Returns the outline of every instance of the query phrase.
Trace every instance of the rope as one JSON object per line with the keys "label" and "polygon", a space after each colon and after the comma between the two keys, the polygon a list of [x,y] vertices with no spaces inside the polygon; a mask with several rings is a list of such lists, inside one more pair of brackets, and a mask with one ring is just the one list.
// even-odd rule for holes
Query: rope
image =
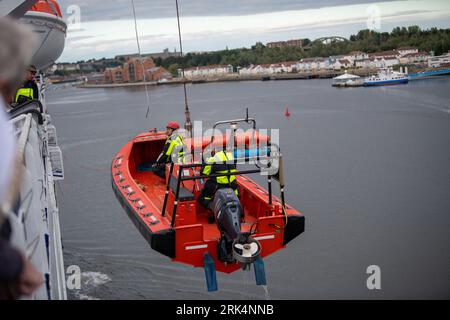
{"label": "rope", "polygon": [[146,76],[146,71],[144,66],[143,59],[141,52],[141,48],[140,44],[138,28],[137,23],[136,12],[135,7],[134,0],[131,0],[133,12],[134,22],[135,33],[138,50],[139,59],[140,61],[143,72],[144,79],[144,83],[146,98],[147,106],[146,117],[147,119],[150,111],[150,100]]}
{"label": "rope", "polygon": [[[183,87],[184,91],[185,111],[185,128],[189,133],[192,138],[192,126],[190,118],[190,109],[189,111],[187,92],[186,85],[185,70],[183,62],[181,65],[182,69]],[[180,51],[181,58],[183,58],[183,48],[182,43],[181,30],[179,12],[178,0],[175,0],[176,5],[177,19],[178,28],[178,32]]]}

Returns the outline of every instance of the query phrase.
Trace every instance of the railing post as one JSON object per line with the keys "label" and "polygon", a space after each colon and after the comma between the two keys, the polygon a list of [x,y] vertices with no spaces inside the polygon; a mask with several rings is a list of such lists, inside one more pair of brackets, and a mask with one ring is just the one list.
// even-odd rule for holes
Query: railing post
{"label": "railing post", "polygon": [[269,205],[272,205],[272,176],[270,175],[268,175],[268,185],[269,201]]}
{"label": "railing post", "polygon": [[283,165],[282,156],[280,156],[279,159],[279,176],[280,192],[281,200],[283,208],[285,208],[285,195],[284,191],[285,183],[284,178]]}
{"label": "railing post", "polygon": [[170,166],[169,176],[168,181],[166,187],[165,195],[163,205],[162,212],[162,216],[165,216],[165,211],[167,203],[169,191],[170,189],[170,184],[173,171],[174,165],[173,161]]}

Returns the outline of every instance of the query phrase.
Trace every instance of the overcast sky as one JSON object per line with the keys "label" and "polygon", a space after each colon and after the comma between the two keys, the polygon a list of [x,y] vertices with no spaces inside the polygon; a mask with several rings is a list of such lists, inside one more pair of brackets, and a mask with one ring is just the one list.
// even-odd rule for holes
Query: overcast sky
{"label": "overcast sky", "polygon": [[[201,51],[218,50],[226,48],[248,47],[258,41],[264,42],[300,38],[314,38],[330,35],[338,35],[347,37],[361,29],[367,28],[367,24],[374,26],[380,31],[389,31],[396,26],[418,25],[424,28],[435,26],[443,28],[450,27],[450,0],[412,0],[383,2],[368,0],[342,0],[338,1],[324,0],[179,0],[184,51]],[[86,60],[90,58],[112,57],[116,55],[137,52],[131,0],[59,0],[64,17],[69,22],[75,21],[73,14],[74,5],[80,8],[80,24],[71,25],[67,35],[66,48],[59,61],[69,61]],[[142,52],[161,52],[165,47],[173,51],[177,46],[177,32],[175,0],[134,0],[136,8]],[[380,23],[376,23],[378,14]]]}

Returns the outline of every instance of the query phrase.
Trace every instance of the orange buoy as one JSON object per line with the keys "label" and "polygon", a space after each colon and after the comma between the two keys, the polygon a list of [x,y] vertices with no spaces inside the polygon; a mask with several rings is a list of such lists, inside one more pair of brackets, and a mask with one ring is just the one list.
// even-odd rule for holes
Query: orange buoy
{"label": "orange buoy", "polygon": [[285,108],[285,117],[289,117],[290,115],[290,113],[287,105]]}

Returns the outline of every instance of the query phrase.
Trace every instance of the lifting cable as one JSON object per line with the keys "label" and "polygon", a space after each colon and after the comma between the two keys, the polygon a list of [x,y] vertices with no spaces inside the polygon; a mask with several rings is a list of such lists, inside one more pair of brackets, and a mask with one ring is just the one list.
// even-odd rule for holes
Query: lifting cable
{"label": "lifting cable", "polygon": [[143,74],[143,78],[145,90],[147,106],[146,117],[147,119],[150,111],[150,99],[148,89],[146,71],[144,66],[143,59],[141,52],[141,49],[139,37],[137,22],[134,0],[131,0],[132,7],[133,11],[134,23],[135,34],[138,50],[139,60],[141,64]]}
{"label": "lifting cable", "polygon": [[179,11],[178,0],[175,0],[177,16],[178,30],[179,43],[180,49],[181,64],[183,83],[184,94],[185,108],[185,128],[188,132],[191,137],[192,137],[192,126],[190,118],[190,109],[189,111],[187,92],[186,86],[185,69],[183,61],[183,50],[181,33],[180,18]]}

